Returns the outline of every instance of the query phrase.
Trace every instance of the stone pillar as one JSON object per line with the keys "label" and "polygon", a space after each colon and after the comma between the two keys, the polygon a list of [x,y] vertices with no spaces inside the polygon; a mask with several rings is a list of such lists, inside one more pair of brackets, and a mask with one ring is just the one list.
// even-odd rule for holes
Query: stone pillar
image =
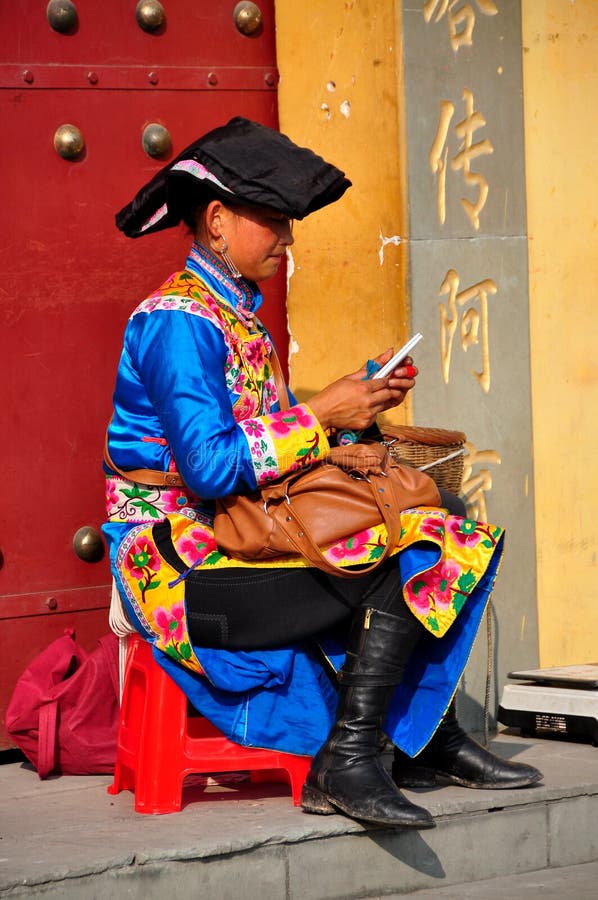
{"label": "stone pillar", "polygon": [[[413,398],[414,423],[463,430],[469,439],[464,492],[471,515],[507,527],[506,554],[492,603],[493,640],[490,712],[493,717],[508,670],[537,666],[537,639],[526,227],[520,0],[403,0],[403,35],[409,211],[408,274],[412,332],[421,331],[425,337],[414,353],[420,372]],[[483,625],[458,698],[460,715],[467,728],[482,727],[487,665],[487,641]]]}

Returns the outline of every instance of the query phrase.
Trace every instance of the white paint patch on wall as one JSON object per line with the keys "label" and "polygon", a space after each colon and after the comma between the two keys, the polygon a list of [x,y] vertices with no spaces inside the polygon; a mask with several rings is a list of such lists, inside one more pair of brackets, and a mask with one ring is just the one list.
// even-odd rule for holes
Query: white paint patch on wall
{"label": "white paint patch on wall", "polygon": [[295,271],[295,267],[294,258],[292,252],[291,247],[286,247],[286,284],[287,296],[290,288],[290,281]]}
{"label": "white paint patch on wall", "polygon": [[[289,380],[291,376],[291,365],[292,357],[299,352],[299,344],[293,336],[291,331],[291,327],[289,317],[287,312],[287,332],[289,336],[288,354]],[[288,296],[290,288],[290,283],[295,271],[295,263],[291,248],[287,246],[286,251],[286,291]]]}
{"label": "white paint patch on wall", "polygon": [[351,102],[347,99],[340,104],[339,110],[344,117],[348,119],[351,113]]}
{"label": "white paint patch on wall", "polygon": [[401,243],[402,238],[398,235],[395,235],[388,237],[383,236],[381,229],[379,235],[380,241],[379,258],[381,267],[384,263],[384,251],[386,246],[390,244],[397,246]]}

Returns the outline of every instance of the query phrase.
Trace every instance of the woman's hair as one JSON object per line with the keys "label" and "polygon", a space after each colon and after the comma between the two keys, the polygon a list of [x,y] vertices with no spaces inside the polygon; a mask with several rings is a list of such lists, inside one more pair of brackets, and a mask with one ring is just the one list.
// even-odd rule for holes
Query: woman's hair
{"label": "woman's hair", "polygon": [[198,226],[205,212],[210,201],[204,201],[190,208],[183,214],[182,219],[185,225],[195,234],[196,234]]}
{"label": "woman's hair", "polygon": [[[195,204],[191,204],[181,213],[181,218],[184,223],[195,236],[199,227],[202,223],[209,203],[216,199],[220,199],[213,195],[206,199],[204,194]],[[243,204],[225,202],[221,200],[222,204],[228,209],[236,214]]]}

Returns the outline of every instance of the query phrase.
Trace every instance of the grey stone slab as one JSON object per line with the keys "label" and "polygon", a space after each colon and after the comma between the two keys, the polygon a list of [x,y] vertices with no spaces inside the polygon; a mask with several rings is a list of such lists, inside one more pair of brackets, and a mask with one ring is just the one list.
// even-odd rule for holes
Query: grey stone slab
{"label": "grey stone slab", "polygon": [[[484,235],[519,235],[525,233],[525,205],[520,0],[500,0],[497,15],[485,15],[476,2],[458,2],[442,14],[443,0],[428,5],[435,12],[427,24],[424,17],[424,2],[403,1],[403,39],[407,113],[408,173],[411,239]],[[480,200],[480,185],[466,183],[464,169],[451,169],[451,161],[458,163],[466,135],[458,133],[457,126],[467,120],[472,110],[481,118],[473,122],[469,140],[473,147],[479,144],[480,155],[469,160],[470,173],[483,179],[489,191],[479,215],[479,229],[475,228],[462,208],[461,199],[465,197],[475,204]],[[440,159],[447,150],[445,193],[447,215],[443,224],[439,220],[437,187],[438,177],[431,168],[430,155],[439,131],[441,104],[451,104],[444,140],[440,140]],[[473,17],[472,45],[452,47],[449,31],[450,19],[464,15]],[[464,91],[471,93],[471,110],[467,108]],[[464,19],[456,31],[463,31]]]}
{"label": "grey stone slab", "polygon": [[[91,778],[66,777],[45,782],[18,765],[0,766],[0,896],[107,897],[176,894],[212,897],[226,896],[228,881],[237,889],[236,897],[251,897],[256,883],[264,885],[263,897],[317,896],[320,889],[344,898],[389,891],[493,876],[503,855],[512,855],[519,869],[547,864],[537,860],[542,841],[547,844],[549,817],[557,804],[550,833],[551,859],[588,858],[597,851],[591,823],[598,810],[598,750],[590,746],[556,741],[532,741],[505,732],[492,745],[503,756],[539,766],[545,774],[545,784],[522,791],[474,791],[453,787],[407,793],[410,798],[430,810],[440,826],[422,834],[367,829],[343,816],[313,816],[296,809],[281,785],[191,786],[181,813],[165,816],[145,816],[134,813],[131,793],[110,797],[104,792],[110,776]],[[473,864],[466,849],[453,858],[453,846],[467,848],[475,843],[484,849],[479,862]],[[559,857],[554,836],[560,828],[565,838]],[[369,879],[373,861],[381,878]]]}
{"label": "grey stone slab", "polygon": [[527,806],[504,811],[499,814],[485,813],[454,819],[439,820],[436,829],[419,833],[406,830],[371,832],[358,838],[335,838],[333,848],[320,841],[296,845],[289,857],[290,900],[345,900],[349,898],[387,894],[399,888],[405,893],[440,883],[457,884],[502,873],[508,865],[511,871],[527,871],[547,865],[546,810],[541,806]]}
{"label": "grey stone slab", "polygon": [[[593,862],[588,864],[561,868],[552,868],[516,875],[507,875],[468,884],[459,884],[458,895],[459,900],[515,900],[519,898],[546,900],[562,900],[566,898],[573,900],[595,900],[598,881],[598,862]],[[457,896],[454,885],[430,890],[417,891],[413,896],[417,900],[440,900],[445,897],[454,900]],[[385,895],[385,900],[394,900],[398,897],[403,897],[404,893]]]}
{"label": "grey stone slab", "polygon": [[[565,866],[588,862],[598,859],[598,830],[596,826],[597,816],[596,794],[583,797],[564,799],[549,806],[549,825],[550,843],[549,860],[551,866]],[[598,893],[598,882],[595,891]],[[598,756],[596,762],[598,767]]]}
{"label": "grey stone slab", "polygon": [[286,896],[286,854],[284,848],[275,847],[244,854],[237,854],[209,862],[196,861],[192,863],[172,862],[155,863],[144,866],[130,866],[103,871],[92,876],[70,877],[63,881],[18,888],[5,896],[14,898],[37,896],[78,900],[110,900],[125,897],[135,900],[187,900],[191,898],[205,898],[211,900],[234,900],[255,898],[261,900],[280,900]]}

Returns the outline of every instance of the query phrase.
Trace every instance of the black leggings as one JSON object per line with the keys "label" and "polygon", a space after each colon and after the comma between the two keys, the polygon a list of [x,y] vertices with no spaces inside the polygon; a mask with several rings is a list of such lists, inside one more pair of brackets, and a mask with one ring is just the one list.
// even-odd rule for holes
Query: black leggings
{"label": "black leggings", "polygon": [[[236,649],[250,649],[271,648],[284,645],[313,636],[350,619],[353,610],[364,605],[397,615],[408,612],[403,600],[397,561],[390,559],[374,572],[352,580],[329,575],[316,568],[261,568],[257,566],[220,569],[201,569],[192,571],[185,577],[185,596],[190,637],[196,645]],[[176,553],[172,544],[169,521],[154,526],[153,535],[158,551],[177,571],[182,572],[188,568]],[[456,496],[441,491],[442,504],[453,514],[464,516],[465,508]]]}

